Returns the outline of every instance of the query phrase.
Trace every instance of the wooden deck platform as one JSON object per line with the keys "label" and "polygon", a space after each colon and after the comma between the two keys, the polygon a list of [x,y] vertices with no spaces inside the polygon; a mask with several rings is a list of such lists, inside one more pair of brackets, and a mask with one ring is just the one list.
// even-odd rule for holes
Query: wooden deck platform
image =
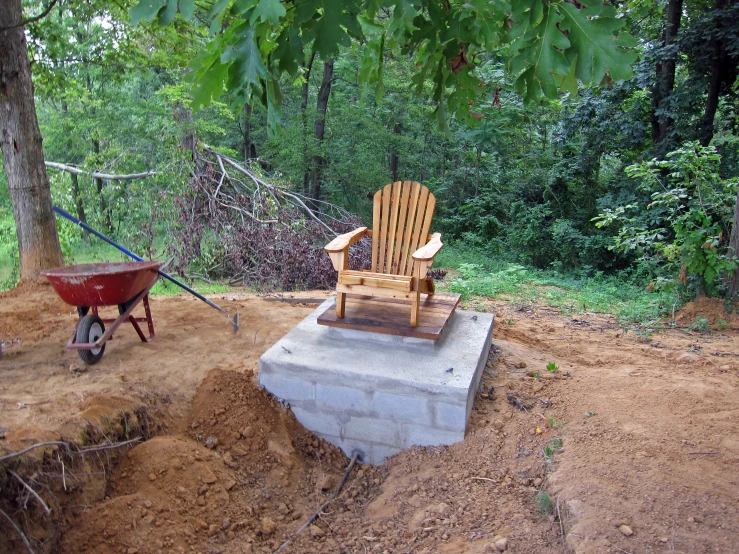
{"label": "wooden deck platform", "polygon": [[460,294],[452,293],[437,293],[431,296],[421,295],[419,322],[417,327],[410,327],[410,301],[403,301],[365,296],[347,295],[345,317],[341,319],[336,318],[335,304],[331,304],[317,319],[318,324],[328,326],[372,332],[384,334],[438,340],[443,330],[460,300]]}

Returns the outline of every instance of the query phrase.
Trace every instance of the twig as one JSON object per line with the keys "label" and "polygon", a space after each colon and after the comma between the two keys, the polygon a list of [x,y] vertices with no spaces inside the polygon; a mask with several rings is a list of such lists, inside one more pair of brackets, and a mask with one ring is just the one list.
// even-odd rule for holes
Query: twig
{"label": "twig", "polygon": [[494,479],[481,477],[471,477],[468,479],[475,480],[485,481],[494,482],[498,482]]}
{"label": "twig", "polygon": [[289,538],[276,550],[274,554],[281,552],[289,545],[292,539],[296,537],[316,520],[324,509],[337,497],[343,486],[348,478],[351,471],[359,457],[359,453],[355,452],[340,482],[329,500],[324,503],[298,530],[293,536]]}
{"label": "twig", "polygon": [[0,458],[0,462],[9,459],[22,455],[32,450],[40,447],[49,446],[63,446],[69,450],[69,444],[65,442],[61,441],[48,441],[50,442],[45,442],[34,444],[23,450],[2,456]]}
{"label": "twig", "polygon": [[715,451],[696,451],[694,452],[689,452],[686,454],[691,455],[717,455],[721,452]]}
{"label": "twig", "polygon": [[0,31],[5,31],[19,27],[22,27],[40,20],[47,16],[56,4],[58,0],[52,0],[48,7],[38,15],[22,21],[20,23],[1,28],[0,27]]}
{"label": "twig", "polygon": [[22,540],[27,549],[30,554],[35,554],[35,553],[28,539],[17,524],[14,521],[5,511],[0,508],[0,514],[2,514],[12,526],[18,535]]}
{"label": "twig", "polygon": [[141,441],[143,437],[137,437],[130,440],[117,443],[108,444],[108,445],[97,446],[79,450],[72,453],[77,454],[82,454],[90,452],[112,449],[124,446]]}
{"label": "twig", "polygon": [[52,512],[46,503],[45,503],[35,490],[26,483],[15,471],[9,470],[9,473],[15,477],[38,501],[42,506],[48,515]]}

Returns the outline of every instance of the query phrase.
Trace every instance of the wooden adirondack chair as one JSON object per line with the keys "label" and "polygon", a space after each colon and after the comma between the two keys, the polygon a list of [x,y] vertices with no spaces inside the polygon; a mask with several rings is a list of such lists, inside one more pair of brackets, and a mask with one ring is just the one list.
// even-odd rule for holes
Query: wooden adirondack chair
{"label": "wooden adirondack chair", "polygon": [[[435,256],[443,246],[440,233],[429,234],[436,200],[426,187],[416,182],[399,181],[388,185],[375,193],[373,205],[373,231],[363,227],[337,237],[324,248],[330,255],[334,268],[338,273],[336,312],[338,318],[345,317],[346,293],[411,301],[410,326],[417,327],[421,293],[434,294],[433,280],[427,274]],[[372,236],[372,264],[370,271],[353,271],[348,269],[348,248],[365,236]]]}

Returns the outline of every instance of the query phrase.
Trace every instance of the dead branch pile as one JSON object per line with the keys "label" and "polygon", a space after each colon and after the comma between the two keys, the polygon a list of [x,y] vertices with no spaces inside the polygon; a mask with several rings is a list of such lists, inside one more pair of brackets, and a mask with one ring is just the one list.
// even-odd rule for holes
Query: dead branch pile
{"label": "dead branch pile", "polygon": [[[336,273],[322,247],[335,236],[362,225],[357,217],[334,205],[308,198],[288,186],[269,182],[255,169],[202,145],[187,192],[175,198],[180,213],[170,249],[176,258],[176,269],[181,273],[208,279],[226,280],[232,285],[250,285],[265,289],[326,289],[335,285]],[[350,268],[369,268],[370,249],[368,244],[358,244],[350,253]]]}

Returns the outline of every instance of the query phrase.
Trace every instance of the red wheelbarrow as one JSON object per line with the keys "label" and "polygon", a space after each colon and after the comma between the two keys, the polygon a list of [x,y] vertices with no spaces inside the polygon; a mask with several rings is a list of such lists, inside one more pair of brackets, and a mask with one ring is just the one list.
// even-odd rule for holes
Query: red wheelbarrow
{"label": "red wheelbarrow", "polygon": [[[74,330],[66,345],[67,349],[76,349],[82,361],[88,364],[95,364],[102,358],[106,343],[121,324],[126,321],[130,322],[143,342],[148,342],[154,338],[154,327],[148,300],[148,293],[158,280],[158,270],[161,266],[161,262],[121,262],[119,263],[97,263],[74,265],[50,270],[43,272],[61,299],[67,303],[76,306],[79,317]],[[119,317],[114,319],[102,319],[98,313],[98,308],[104,306],[118,306]],[[144,306],[146,317],[138,318],[132,315],[134,308],[142,301]],[[138,324],[145,321],[148,325],[149,337],[145,336]],[[110,324],[106,331],[105,324]]]}

